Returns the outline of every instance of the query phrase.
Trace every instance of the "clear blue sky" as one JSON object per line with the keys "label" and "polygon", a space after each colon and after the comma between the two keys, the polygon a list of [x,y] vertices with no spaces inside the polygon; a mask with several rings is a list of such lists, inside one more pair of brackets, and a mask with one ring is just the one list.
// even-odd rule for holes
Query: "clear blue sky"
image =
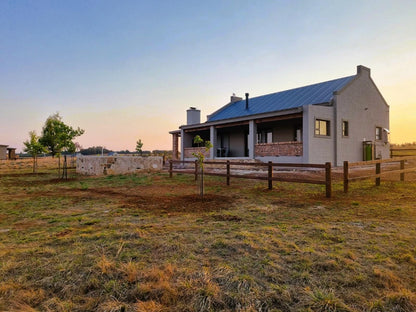
{"label": "clear blue sky", "polygon": [[171,149],[171,136],[167,133],[185,122],[185,111],[190,106],[197,106],[205,116],[227,103],[231,94],[243,95],[247,91],[253,96],[269,93],[354,74],[358,64],[371,67],[373,78],[391,108],[392,142],[416,141],[416,1],[179,1],[41,1],[13,1],[1,0],[0,5],[0,144],[8,144],[21,150],[30,130],[36,130],[39,135],[44,122],[49,115],[59,111],[66,123],[87,130],[77,141],[84,147],[101,144],[113,150],[124,149],[134,150],[137,139],[141,138],[145,149]]}

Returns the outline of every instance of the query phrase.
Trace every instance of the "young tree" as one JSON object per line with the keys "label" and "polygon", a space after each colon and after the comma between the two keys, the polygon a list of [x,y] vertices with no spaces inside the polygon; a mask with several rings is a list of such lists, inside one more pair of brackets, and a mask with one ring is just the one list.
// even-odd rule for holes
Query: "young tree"
{"label": "young tree", "polygon": [[142,150],[143,144],[140,138],[136,143],[136,150],[142,157],[142,152],[143,152]]}
{"label": "young tree", "polygon": [[[203,152],[199,151],[191,154],[196,157],[198,166],[199,167],[200,194],[201,198],[203,198],[204,192],[204,165],[205,155]],[[207,141],[203,142],[205,141],[198,135],[196,135],[193,141],[195,145],[196,143],[199,148],[201,146],[200,145],[204,144],[205,152],[209,151],[213,146],[211,142],[207,140]]]}
{"label": "young tree", "polygon": [[75,143],[73,141],[74,138],[79,136],[83,134],[85,131],[79,128],[75,129],[67,125],[62,121],[62,117],[57,113],[48,117],[43,128],[41,137],[39,138],[39,142],[46,147],[53,157],[58,156],[58,169],[60,173],[60,159],[61,153],[65,151],[73,153],[76,149]]}
{"label": "young tree", "polygon": [[32,156],[33,160],[33,173],[37,173],[37,156],[41,154],[47,152],[47,150],[39,141],[39,137],[37,136],[35,131],[30,131],[29,134],[29,140],[28,140],[22,143],[25,145],[24,152],[28,153]]}

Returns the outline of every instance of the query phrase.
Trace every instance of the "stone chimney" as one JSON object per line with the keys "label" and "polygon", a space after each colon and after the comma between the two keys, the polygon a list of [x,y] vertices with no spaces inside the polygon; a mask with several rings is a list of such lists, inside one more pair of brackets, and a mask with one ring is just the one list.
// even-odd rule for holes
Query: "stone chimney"
{"label": "stone chimney", "polygon": [[190,107],[187,111],[187,125],[200,124],[200,110],[199,110],[194,107]]}

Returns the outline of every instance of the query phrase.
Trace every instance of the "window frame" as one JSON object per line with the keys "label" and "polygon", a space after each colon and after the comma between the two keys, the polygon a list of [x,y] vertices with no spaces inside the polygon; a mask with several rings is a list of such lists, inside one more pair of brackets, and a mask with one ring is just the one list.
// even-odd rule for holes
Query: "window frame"
{"label": "window frame", "polygon": [[[346,138],[349,137],[349,121],[347,120],[342,120],[342,124],[341,128],[342,126],[341,132],[342,130],[342,137]],[[346,128],[345,126],[346,124]]]}
{"label": "window frame", "polygon": [[[321,137],[326,138],[331,136],[330,125],[330,120],[318,118],[315,118],[314,127],[314,133],[315,137]],[[326,134],[322,134],[322,130],[321,127],[322,123],[326,124]]]}
{"label": "window frame", "polygon": [[378,126],[376,126],[375,129],[375,140],[378,141],[382,141],[383,139],[383,128]]}

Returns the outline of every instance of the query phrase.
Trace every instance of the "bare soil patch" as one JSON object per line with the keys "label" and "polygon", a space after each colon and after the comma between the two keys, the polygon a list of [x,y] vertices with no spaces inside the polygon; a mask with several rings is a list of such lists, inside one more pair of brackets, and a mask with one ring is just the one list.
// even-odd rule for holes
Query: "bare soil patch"
{"label": "bare soil patch", "polygon": [[232,198],[221,195],[207,194],[202,197],[198,194],[176,195],[178,196],[166,195],[159,195],[162,194],[153,188],[148,187],[137,189],[127,189],[116,191],[106,188],[71,191],[66,194],[80,195],[85,196],[86,193],[89,198],[91,196],[95,198],[106,198],[117,201],[120,206],[124,208],[135,209],[146,211],[152,211],[170,213],[193,213],[217,211],[229,208],[233,201]]}

